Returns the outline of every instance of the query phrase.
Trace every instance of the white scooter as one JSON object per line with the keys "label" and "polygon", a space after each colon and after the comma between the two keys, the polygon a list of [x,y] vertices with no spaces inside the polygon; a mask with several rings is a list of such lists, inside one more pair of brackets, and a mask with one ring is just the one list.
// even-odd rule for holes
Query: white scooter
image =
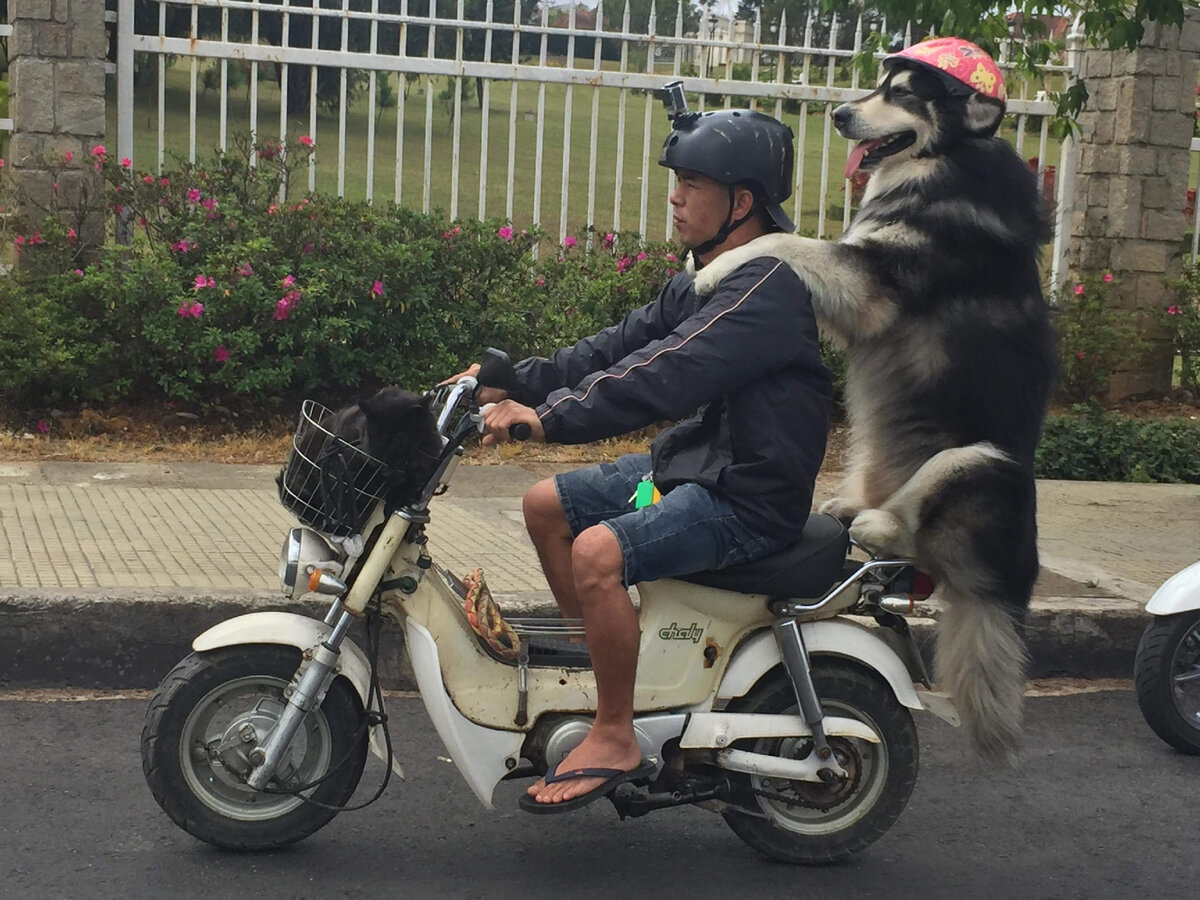
{"label": "white scooter", "polygon": [[[579,622],[553,618],[500,620],[461,579],[433,562],[424,529],[436,507],[428,502],[450,483],[465,440],[483,429],[471,376],[433,395],[445,452],[419,503],[393,510],[375,485],[381,464],[324,429],[330,412],[307,401],[282,484],[310,479],[310,491],[280,497],[305,523],[341,523],[337,539],[307,526],[293,529],[284,544],[279,575],[292,598],[311,591],[334,598],[324,622],[285,612],[259,612],[223,622],[194,639],[193,652],[168,674],[151,701],[142,737],[144,772],[155,798],[174,822],[197,838],[222,847],[247,850],[281,847],[315,832],[346,807],[360,780],[368,746],[397,773],[374,669],[380,617],[398,621],[421,695],[433,725],[467,784],[488,809],[499,781],[540,776],[583,739],[595,709],[595,684]],[[904,617],[932,587],[905,559],[854,559],[846,530],[833,517],[811,516],[799,542],[773,558],[734,568],[637,585],[641,639],[635,691],[636,735],[655,773],[619,786],[608,795],[621,818],[693,803],[721,814],[739,837],[766,855],[786,862],[827,862],[860,851],[882,835],[905,808],[918,771],[918,738],[910,710],[927,709],[956,725],[954,709],[942,696],[913,686],[928,679]],[[345,638],[352,621],[367,617],[369,655]],[[877,628],[852,616],[874,617]]]}
{"label": "white scooter", "polygon": [[1185,753],[1200,754],[1200,563],[1196,563],[1173,576],[1157,589],[1147,604],[1146,611],[1154,617],[1147,626],[1140,641],[1135,658],[1135,685],[1138,704],[1146,721],[1158,736],[1172,746]]}

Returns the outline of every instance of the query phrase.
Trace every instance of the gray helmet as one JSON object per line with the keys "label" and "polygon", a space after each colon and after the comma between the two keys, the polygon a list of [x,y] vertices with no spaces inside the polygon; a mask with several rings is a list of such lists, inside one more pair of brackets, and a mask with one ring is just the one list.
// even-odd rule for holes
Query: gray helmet
{"label": "gray helmet", "polygon": [[794,164],[793,132],[791,128],[771,116],[752,110],[722,110],[702,113],[685,113],[674,118],[672,131],[663,144],[658,165],[673,169],[686,169],[698,172],[726,186],[749,181],[759,188],[763,208],[778,228],[786,232],[794,231],[794,224],[780,205],[791,196]]}

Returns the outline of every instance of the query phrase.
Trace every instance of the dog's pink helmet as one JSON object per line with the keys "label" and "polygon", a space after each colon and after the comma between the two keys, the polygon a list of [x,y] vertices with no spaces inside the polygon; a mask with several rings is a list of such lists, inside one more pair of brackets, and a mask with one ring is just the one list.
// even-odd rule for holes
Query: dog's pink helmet
{"label": "dog's pink helmet", "polygon": [[900,62],[916,64],[932,71],[940,76],[954,94],[964,95],[968,92],[975,92],[1003,104],[1006,99],[1006,90],[1002,72],[991,56],[978,46],[961,38],[945,37],[921,42],[886,57],[882,62],[886,69]]}

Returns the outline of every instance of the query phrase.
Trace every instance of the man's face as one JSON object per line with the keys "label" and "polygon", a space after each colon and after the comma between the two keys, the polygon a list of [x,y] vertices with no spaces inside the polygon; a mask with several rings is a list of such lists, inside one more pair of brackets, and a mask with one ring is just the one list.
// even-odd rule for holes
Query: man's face
{"label": "man's face", "polygon": [[696,247],[713,238],[724,223],[730,211],[729,188],[702,174],[687,169],[680,169],[676,171],[677,177],[676,186],[668,198],[673,210],[673,223],[676,234],[685,246]]}

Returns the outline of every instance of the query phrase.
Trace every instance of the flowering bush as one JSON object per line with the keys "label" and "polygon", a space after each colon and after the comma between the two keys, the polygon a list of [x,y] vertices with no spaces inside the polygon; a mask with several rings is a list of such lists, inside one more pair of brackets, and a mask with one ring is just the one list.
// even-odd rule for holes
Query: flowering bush
{"label": "flowering bush", "polygon": [[1059,292],[1054,298],[1053,317],[1058,342],[1059,374],[1058,393],[1063,399],[1076,402],[1105,397],[1112,374],[1134,361],[1144,352],[1144,346],[1129,312],[1115,308],[1113,293],[1117,283],[1111,273],[1092,273]]}
{"label": "flowering bush", "polygon": [[83,163],[100,167],[108,189],[97,201],[133,229],[129,245],[110,244],[86,254],[75,251],[75,220],[48,214],[40,224],[11,224],[3,236],[22,260],[13,277],[0,279],[0,398],[15,406],[158,399],[241,407],[288,402],[311,393],[339,403],[386,381],[424,389],[494,344],[517,356],[547,351],[611,324],[630,309],[650,301],[680,263],[667,245],[649,245],[625,234],[578,234],[553,244],[538,230],[521,231],[502,221],[456,221],[388,205],[295,194],[290,176],[305,164],[313,142],[299,140],[292,146],[244,141],[198,165],[184,164],[160,174],[143,172],[97,148]]}
{"label": "flowering bush", "polygon": [[1167,333],[1180,360],[1180,387],[1195,394],[1200,388],[1200,267],[1191,265],[1186,267],[1182,279],[1172,285],[1177,289],[1177,300],[1156,315],[1157,321]]}

